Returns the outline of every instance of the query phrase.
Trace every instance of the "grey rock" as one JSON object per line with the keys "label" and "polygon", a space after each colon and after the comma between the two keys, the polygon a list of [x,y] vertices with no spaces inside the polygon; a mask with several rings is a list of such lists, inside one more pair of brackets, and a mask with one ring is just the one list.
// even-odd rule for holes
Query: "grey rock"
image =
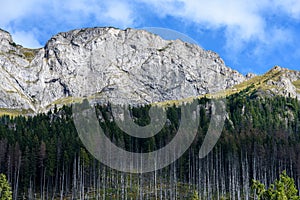
{"label": "grey rock", "polygon": [[247,81],[248,80],[251,79],[257,76],[256,74],[252,73],[247,73],[245,77]]}
{"label": "grey rock", "polygon": [[45,111],[55,104],[66,104],[70,98],[88,98],[98,102],[105,102],[109,101],[119,104],[141,104],[181,99],[220,91],[229,88],[246,80],[244,76],[226,66],[223,60],[215,52],[207,51],[196,45],[177,40],[165,40],[158,36],[142,30],[127,29],[123,30],[112,28],[86,28],[57,34],[48,41],[44,48],[36,50],[29,50],[18,45],[13,42],[9,33],[0,29],[0,108],[29,109],[36,113]]}
{"label": "grey rock", "polygon": [[10,50],[14,51],[16,50],[16,46],[17,46],[13,41],[11,36],[10,33],[4,30],[0,29],[0,52],[8,53]]}
{"label": "grey rock", "polygon": [[278,74],[278,76],[273,76],[276,77],[267,81],[267,85],[271,86],[270,91],[274,94],[280,95],[288,97],[296,98],[300,99],[300,94],[298,91],[297,87],[292,83],[300,79],[300,71],[288,70],[290,69],[279,67],[281,66],[275,66],[269,73]]}

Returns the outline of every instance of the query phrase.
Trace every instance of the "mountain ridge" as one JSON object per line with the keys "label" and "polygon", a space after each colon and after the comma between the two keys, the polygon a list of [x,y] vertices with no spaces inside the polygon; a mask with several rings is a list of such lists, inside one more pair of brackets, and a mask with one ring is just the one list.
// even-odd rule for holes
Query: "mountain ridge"
{"label": "mountain ridge", "polygon": [[[217,94],[211,96],[222,96],[236,92],[243,88],[241,85],[246,82],[250,83],[262,76],[250,75],[246,77],[226,66],[224,62],[216,52],[205,50],[195,44],[191,44],[178,40],[165,40],[158,36],[143,30],[128,29],[122,30],[110,27],[92,28],[78,29],[59,33],[50,38],[43,48],[37,49],[28,49],[14,43],[11,36],[8,32],[0,30],[0,89],[0,109],[5,110],[15,110],[27,113],[34,113],[45,112],[55,104],[60,105],[67,104],[87,98],[103,103],[109,101],[120,104],[145,104],[191,98],[204,95]],[[276,94],[295,97],[299,97],[299,89],[297,81],[300,77],[299,71],[285,70],[285,73],[281,73],[282,78],[270,79],[264,85],[270,85],[270,91]],[[287,88],[282,91],[275,88]]]}

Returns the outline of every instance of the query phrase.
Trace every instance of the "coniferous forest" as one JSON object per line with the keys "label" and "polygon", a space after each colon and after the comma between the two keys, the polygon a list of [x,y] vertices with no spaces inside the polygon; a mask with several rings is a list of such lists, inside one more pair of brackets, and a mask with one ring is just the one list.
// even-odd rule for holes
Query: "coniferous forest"
{"label": "coniferous forest", "polygon": [[[73,120],[71,107],[65,106],[59,109],[55,108],[47,113],[34,116],[22,116],[16,117],[4,116],[0,117],[0,173],[5,174],[11,186],[13,199],[197,199],[256,199],[254,192],[251,188],[252,180],[255,179],[268,186],[285,170],[287,174],[295,180],[296,187],[300,189],[300,102],[296,99],[278,96],[270,97],[261,97],[254,94],[249,95],[244,91],[237,94],[227,97],[227,111],[228,115],[221,137],[211,152],[203,159],[199,159],[199,149],[207,131],[211,115],[210,100],[206,98],[196,99],[200,105],[200,123],[197,135],[192,145],[182,157],[167,167],[153,172],[138,174],[120,172],[105,166],[98,161],[86,150],[78,136]],[[176,134],[180,121],[180,106],[168,106],[167,111],[168,121],[160,132],[153,137],[144,139],[131,137],[120,130],[114,121],[109,102],[105,105],[94,106],[99,114],[99,124],[113,143],[129,151],[136,152],[149,152],[165,146]],[[132,107],[130,112],[136,123],[142,126],[148,124],[150,120],[148,113],[150,106]]]}

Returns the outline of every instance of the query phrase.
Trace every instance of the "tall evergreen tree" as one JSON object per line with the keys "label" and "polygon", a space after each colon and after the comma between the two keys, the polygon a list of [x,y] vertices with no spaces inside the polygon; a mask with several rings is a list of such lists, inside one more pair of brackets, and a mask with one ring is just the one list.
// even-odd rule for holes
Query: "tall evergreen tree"
{"label": "tall evergreen tree", "polygon": [[298,190],[297,190],[293,179],[289,177],[286,173],[284,170],[280,176],[280,179],[275,181],[275,183],[270,185],[270,186],[267,190],[265,186],[265,185],[260,182],[261,181],[253,180],[253,184],[252,187],[255,191],[257,195],[259,200],[300,200],[300,196],[296,195],[298,194]]}
{"label": "tall evergreen tree", "polygon": [[7,180],[5,175],[4,174],[0,174],[0,200],[12,200],[12,193],[11,188]]}

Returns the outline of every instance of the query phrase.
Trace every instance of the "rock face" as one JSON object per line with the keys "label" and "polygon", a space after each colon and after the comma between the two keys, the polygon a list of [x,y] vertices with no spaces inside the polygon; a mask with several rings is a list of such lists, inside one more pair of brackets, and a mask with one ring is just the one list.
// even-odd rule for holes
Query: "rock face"
{"label": "rock face", "polygon": [[[11,35],[7,32],[0,30],[0,95],[0,108],[15,108],[30,109],[34,110],[34,106],[35,100],[29,95],[30,88],[34,82],[38,81],[37,71],[38,73],[38,68],[33,66],[40,62],[37,60],[31,61],[34,50],[27,50],[15,44],[12,40]],[[25,55],[29,56],[26,59]]]}
{"label": "rock face", "polygon": [[270,86],[270,91],[274,94],[286,96],[300,99],[300,91],[299,93],[300,88],[296,82],[297,80],[300,84],[300,71],[294,71],[284,68],[277,66],[276,65],[273,69],[268,72],[269,73],[276,74],[272,76],[275,78],[272,78],[265,83],[269,86]]}
{"label": "rock face", "polygon": [[[87,28],[57,34],[48,41],[44,48],[38,49],[28,49],[14,43],[10,34],[0,29],[0,108],[17,109],[24,109],[34,113],[43,112],[55,104],[64,104],[85,98],[99,102],[111,102],[119,104],[140,104],[181,99],[221,91],[247,80],[256,79],[256,75],[250,74],[245,77],[236,71],[226,67],[222,59],[214,52],[205,50],[196,45],[183,42],[179,40],[164,40],[158,36],[142,30],[127,29],[123,30],[112,28]],[[299,92],[300,88],[300,72],[277,67],[268,72],[270,76],[265,84],[268,91],[277,94],[300,98]]]}
{"label": "rock face", "polygon": [[27,49],[17,45],[13,42],[9,33],[0,30],[0,99],[0,108],[30,109],[34,112],[45,111],[49,106],[66,102],[71,98],[96,97],[100,101],[109,101],[122,104],[126,103],[135,104],[156,102],[160,101],[180,99],[223,90],[244,81],[245,77],[236,71],[226,67],[222,59],[214,52],[204,50],[198,46],[177,40],[164,40],[158,36],[142,30],[127,29],[123,30],[112,28],[89,28],[60,33],[52,37],[43,48],[36,50]]}
{"label": "rock face", "polygon": [[245,77],[247,80],[251,79],[257,76],[256,74],[252,73],[247,73]]}

